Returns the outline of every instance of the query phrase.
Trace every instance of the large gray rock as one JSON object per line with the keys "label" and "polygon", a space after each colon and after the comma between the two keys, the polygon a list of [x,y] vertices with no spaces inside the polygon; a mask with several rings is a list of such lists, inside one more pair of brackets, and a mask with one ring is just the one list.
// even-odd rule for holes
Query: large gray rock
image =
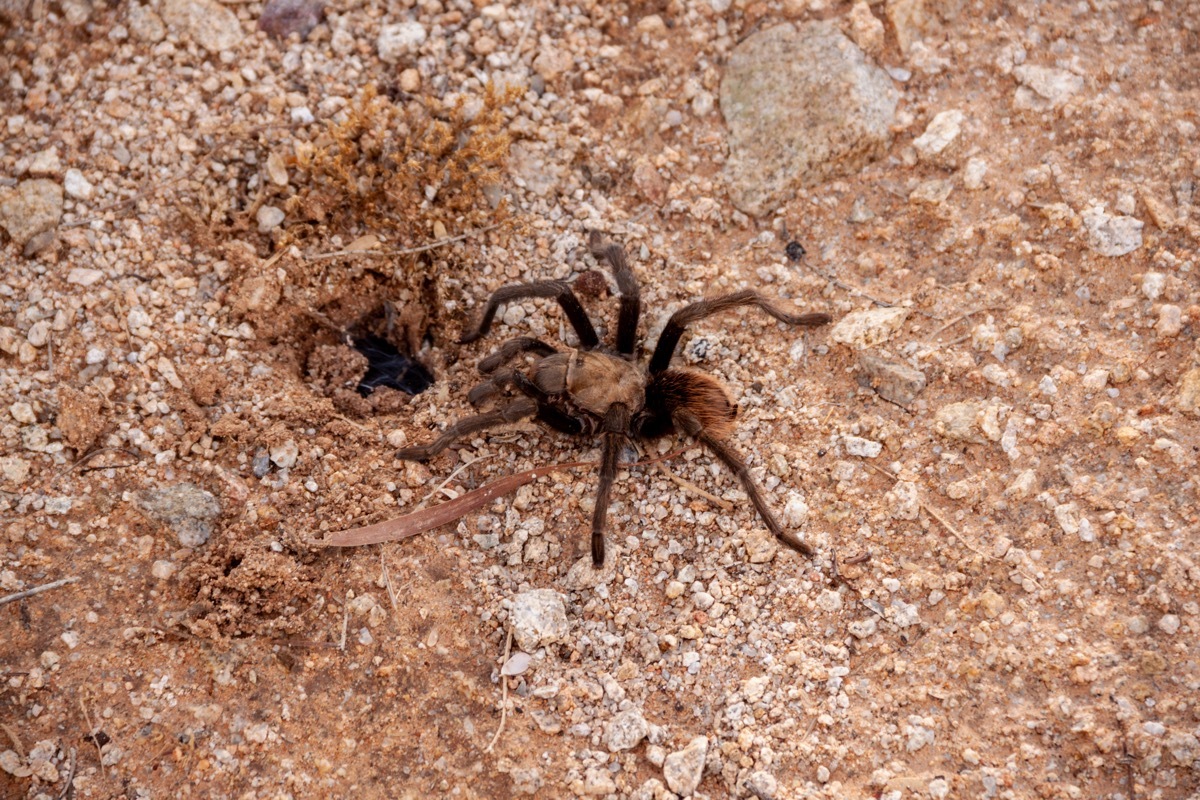
{"label": "large gray rock", "polygon": [[855,171],[888,148],[898,96],[890,78],[830,22],[815,22],[800,28],[784,23],[753,35],[740,44],[731,55],[721,87],[721,108],[729,128],[730,155],[725,172],[731,199],[740,210],[755,215],[769,213],[789,198],[797,188]]}
{"label": "large gray rock", "polygon": [[165,0],[160,9],[161,18],[167,24],[188,35],[191,39],[211,53],[219,53],[237,47],[245,36],[236,14],[216,0]]}

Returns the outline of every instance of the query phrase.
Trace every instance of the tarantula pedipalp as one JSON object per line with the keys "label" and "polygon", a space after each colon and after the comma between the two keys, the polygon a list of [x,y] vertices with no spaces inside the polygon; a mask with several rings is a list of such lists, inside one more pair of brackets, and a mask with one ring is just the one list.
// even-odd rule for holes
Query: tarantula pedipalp
{"label": "tarantula pedipalp", "polygon": [[[593,513],[591,547],[594,566],[603,565],[606,518],[622,443],[629,438],[651,440],[680,431],[698,440],[735,474],[770,532],[783,543],[808,556],[814,555],[811,547],[793,533],[784,530],[765,501],[740,454],[724,440],[732,433],[737,410],[722,385],[713,377],[695,370],[669,368],[676,346],[690,324],[723,311],[743,306],[755,306],[785,324],[812,327],[830,322],[828,313],[791,314],[751,289],[697,301],[676,311],[669,319],[645,368],[636,359],[640,298],[638,285],[621,247],[592,232],[589,244],[594,255],[610,264],[621,296],[615,348],[604,347],[580,302],[566,281],[546,280],[502,287],[492,294],[476,327],[462,336],[460,343],[475,342],[489,331],[499,306],[514,300],[539,297],[557,299],[579,339],[579,347],[561,352],[537,338],[519,337],[507,341],[479,363],[479,371],[489,378],[472,389],[467,399],[477,406],[510,388],[523,395],[494,410],[453,423],[437,439],[427,445],[403,449],[396,455],[405,460],[426,461],[463,437],[507,423],[532,418],[560,432],[577,435],[602,434],[602,456],[599,486]],[[505,366],[527,352],[539,357],[529,374]]]}

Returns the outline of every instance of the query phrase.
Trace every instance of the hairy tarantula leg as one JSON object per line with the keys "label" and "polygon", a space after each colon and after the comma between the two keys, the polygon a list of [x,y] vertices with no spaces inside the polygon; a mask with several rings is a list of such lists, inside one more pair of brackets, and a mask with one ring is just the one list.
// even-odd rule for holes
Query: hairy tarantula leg
{"label": "hairy tarantula leg", "polygon": [[468,395],[468,400],[472,405],[477,407],[486,401],[493,398],[509,385],[511,385],[515,374],[513,370],[501,370],[493,373],[490,379],[482,382],[471,389]]}
{"label": "hairy tarantula leg", "polygon": [[512,386],[525,395],[538,401],[540,405],[551,403],[551,395],[532,381],[524,374],[516,370],[507,369],[495,372],[490,379],[480,383],[471,390],[468,395],[469,402],[476,406],[508,387]]}
{"label": "hairy tarantula leg", "polygon": [[593,566],[598,569],[603,565],[605,558],[605,545],[604,538],[608,509],[611,499],[611,490],[616,475],[621,448],[629,430],[630,414],[628,409],[623,403],[614,403],[606,413],[602,425],[603,436],[602,459],[599,485],[594,507],[591,540]]}
{"label": "hairy tarantula leg", "polygon": [[494,396],[510,385],[537,402],[538,408],[536,419],[554,430],[570,435],[577,435],[585,432],[587,428],[584,418],[575,417],[552,405],[550,396],[531,381],[522,373],[511,370],[504,370],[495,374],[493,378],[474,387],[468,395],[468,400],[475,406]]}
{"label": "hairy tarantula leg", "polygon": [[588,430],[583,419],[572,416],[552,406],[540,404],[536,419],[555,430],[568,435],[578,435],[584,433]]}
{"label": "hairy tarantula leg", "polygon": [[494,352],[478,363],[478,371],[483,374],[490,374],[520,354],[527,352],[533,352],[540,356],[546,356],[557,352],[555,348],[533,337],[517,337],[506,342]]}
{"label": "hairy tarantula leg", "polygon": [[790,325],[813,327],[828,323],[831,319],[830,315],[822,312],[813,312],[802,314],[792,314],[773,304],[771,300],[752,290],[743,290],[723,296],[703,299],[678,310],[672,315],[659,338],[649,364],[650,373],[658,373],[668,368],[678,343],[689,324],[729,309],[749,305],[755,305],[776,319]]}
{"label": "hairy tarantula leg", "polygon": [[694,414],[684,409],[679,409],[672,415],[678,427],[701,442],[710,450],[737,476],[755,508],[769,530],[779,541],[806,556],[811,557],[816,556],[813,548],[794,534],[784,530],[765,501],[746,464],[734,448],[709,434]]}
{"label": "hairy tarantula leg", "polygon": [[611,267],[621,295],[619,317],[616,335],[616,347],[618,352],[625,355],[633,355],[637,344],[637,330],[640,314],[640,291],[636,278],[629,266],[622,246],[612,242],[606,242],[600,232],[592,230],[589,236],[589,247],[594,257],[606,259]]}
{"label": "hairy tarantula leg", "polygon": [[563,309],[580,340],[580,349],[589,350],[594,349],[599,343],[599,339],[591,322],[569,284],[554,279],[500,287],[492,294],[486,306],[482,317],[474,330],[464,333],[459,342],[464,344],[476,341],[489,331],[498,308],[509,301],[525,298],[555,298]]}
{"label": "hairy tarantula leg", "polygon": [[508,423],[516,422],[535,415],[538,411],[538,404],[531,398],[520,398],[505,407],[479,415],[466,418],[452,424],[435,440],[430,444],[402,449],[396,455],[398,459],[423,462],[437,455],[458,440],[472,434]]}

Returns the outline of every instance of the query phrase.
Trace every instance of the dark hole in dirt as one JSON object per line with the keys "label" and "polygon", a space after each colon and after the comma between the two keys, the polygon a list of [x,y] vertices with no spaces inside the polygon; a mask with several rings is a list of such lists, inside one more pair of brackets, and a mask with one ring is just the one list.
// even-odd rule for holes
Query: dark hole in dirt
{"label": "dark hole in dirt", "polygon": [[390,302],[377,303],[366,308],[352,301],[344,301],[311,315],[322,324],[306,362],[308,376],[341,412],[362,416],[392,413],[407,405],[409,398],[426,390],[435,382],[435,375],[416,355],[428,340],[430,325],[427,305],[422,297],[399,306]]}
{"label": "dark hole in dirt", "polygon": [[356,388],[361,397],[367,397],[378,388],[387,387],[399,390],[411,395],[421,393],[433,384],[434,379],[430,371],[419,362],[403,354],[387,340],[372,334],[359,337],[350,336],[352,347],[367,358],[367,371],[359,381]]}

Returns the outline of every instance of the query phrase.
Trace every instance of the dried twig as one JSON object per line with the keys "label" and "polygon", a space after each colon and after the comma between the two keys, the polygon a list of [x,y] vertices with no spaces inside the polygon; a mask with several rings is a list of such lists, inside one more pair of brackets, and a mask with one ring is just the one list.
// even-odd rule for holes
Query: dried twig
{"label": "dried twig", "polygon": [[[326,547],[353,547],[406,539],[455,521],[497,499],[514,491],[540,477],[562,470],[597,466],[596,462],[572,462],[539,467],[497,479],[458,497],[430,508],[423,508],[393,519],[367,526],[354,528],[332,533],[322,539],[309,538],[310,545]],[[653,464],[675,457],[685,451],[680,449],[657,458],[635,462],[627,466],[639,466]]]}
{"label": "dried twig", "polygon": [[349,591],[346,598],[343,601],[343,616],[340,642],[338,647],[339,651],[344,652],[346,648],[348,628],[348,618],[349,612],[348,608],[349,602]]}
{"label": "dried twig", "polygon": [[958,531],[950,523],[942,514],[928,504],[922,501],[919,505],[936,520],[962,544],[969,550],[982,558],[986,560],[999,560],[997,557],[988,555],[975,547]]}
{"label": "dried twig", "polygon": [[[58,472],[49,480],[51,486],[62,477],[99,455],[111,453],[123,453],[133,459],[135,464],[141,459],[136,453],[124,448],[114,447],[105,447],[88,452],[71,464]],[[126,467],[131,465],[106,465],[101,467],[89,468],[92,469],[102,469]],[[80,472],[89,471],[85,469]]]}
{"label": "dried twig", "polygon": [[489,744],[485,749],[485,753],[491,753],[505,726],[507,710],[507,676],[503,671],[503,665],[507,663],[511,651],[512,635],[512,630],[510,626],[506,639],[505,653],[503,658],[500,677],[502,685],[501,718],[496,732]]}
{"label": "dried twig", "polygon": [[[941,326],[926,337],[924,341],[927,344],[932,344],[937,336],[952,327],[965,320],[969,319],[973,316],[986,312],[1003,310],[1006,306],[984,306],[966,312],[952,319]],[[955,341],[961,341],[961,338]]]}
{"label": "dried twig", "polygon": [[361,256],[376,257],[390,257],[423,253],[479,235],[500,227],[501,222],[480,228],[472,229],[456,236],[433,241],[425,245],[401,249],[385,250],[362,250],[346,249],[307,256],[305,260],[312,262],[347,257],[357,257]]}
{"label": "dried twig", "polygon": [[9,737],[17,754],[23,758],[26,756],[26,751],[15,727],[6,723],[0,724],[0,726]]}
{"label": "dried twig", "polygon": [[426,507],[426,505],[431,499],[445,488],[449,483],[466,469],[475,464],[487,459],[494,457],[495,454],[486,454],[467,462],[465,462],[459,466],[444,480],[434,489],[425,496],[416,506],[414,510],[420,510]]}
{"label": "dried twig", "polygon": [[659,470],[683,489],[706,499],[723,509],[730,512],[735,506],[730,502],[722,498],[716,496],[706,491],[677,475],[668,468],[664,462],[657,465]]}
{"label": "dried twig", "polygon": [[70,759],[68,772],[65,778],[64,785],[58,796],[57,800],[65,800],[71,792],[73,788],[73,782],[75,775],[77,763],[77,752],[75,748],[71,748],[69,752]]}
{"label": "dried twig", "polygon": [[846,283],[812,265],[806,263],[803,265],[825,280],[844,290],[867,299],[876,304],[883,307],[893,307],[895,304],[891,302],[879,299],[856,287]]}
{"label": "dried twig", "polygon": [[72,576],[8,595],[0,598],[0,606],[48,591],[69,584],[77,582],[81,579],[76,576]]}
{"label": "dried twig", "polygon": [[[997,556],[987,554],[976,547],[962,534],[935,508],[923,500],[919,500],[919,507],[941,524],[944,528],[966,548],[984,560],[1003,562],[1003,559]],[[894,480],[899,480],[898,476],[886,469],[873,464],[867,463],[866,465],[880,473],[885,475]],[[1033,577],[1014,567],[1015,571],[1023,577],[1032,582],[1040,588],[1040,583]]]}
{"label": "dried twig", "polygon": [[391,581],[386,558],[386,547],[380,547],[380,557],[383,581],[391,603],[394,613],[399,611],[397,596]]}
{"label": "dried twig", "polygon": [[87,738],[91,739],[96,747],[101,774],[105,772],[102,749],[98,737],[98,730],[92,724],[86,705],[82,696],[79,696],[79,703],[84,716],[85,722],[88,728],[89,734]]}

